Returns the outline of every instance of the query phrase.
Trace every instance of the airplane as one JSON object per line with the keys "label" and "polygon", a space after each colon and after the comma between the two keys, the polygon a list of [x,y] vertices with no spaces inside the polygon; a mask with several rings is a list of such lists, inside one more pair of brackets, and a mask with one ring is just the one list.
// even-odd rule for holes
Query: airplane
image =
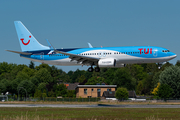
{"label": "airplane", "polygon": [[[107,67],[112,68],[125,67],[126,64],[132,64],[153,63],[161,63],[166,62],[178,56],[174,53],[165,48],[152,46],[139,46],[117,47],[100,47],[98,48],[94,47],[89,43],[88,42],[89,48],[79,48],[63,49],[65,48],[58,49],[54,48],[48,40],[47,39],[48,46],[45,46],[39,43],[35,38],[23,24],[21,21],[14,21],[15,27],[17,32],[18,38],[21,48],[21,52],[17,51],[7,50],[7,51],[16,53],[20,54],[21,57],[34,61],[48,64],[65,66],[84,65],[90,66],[88,69],[89,72],[93,72],[95,69],[95,72],[99,72],[101,67]],[[95,67],[92,66],[97,66]]]}

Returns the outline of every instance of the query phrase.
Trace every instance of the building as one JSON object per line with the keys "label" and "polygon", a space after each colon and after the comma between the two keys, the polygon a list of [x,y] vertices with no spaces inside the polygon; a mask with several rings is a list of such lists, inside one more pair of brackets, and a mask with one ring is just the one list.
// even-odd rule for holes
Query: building
{"label": "building", "polygon": [[[116,100],[115,95],[115,91],[104,91],[103,96],[101,96],[105,99],[114,100]],[[128,91],[129,95],[128,98],[133,100],[134,99],[136,98],[136,94],[135,91]]]}
{"label": "building", "polygon": [[104,91],[102,97],[106,99],[111,99],[115,98],[115,91]]}
{"label": "building", "polygon": [[79,97],[83,98],[87,98],[90,97],[94,98],[98,97],[102,97],[102,96],[105,90],[106,91],[115,91],[117,86],[118,85],[78,85],[76,88],[76,98],[81,98]]}

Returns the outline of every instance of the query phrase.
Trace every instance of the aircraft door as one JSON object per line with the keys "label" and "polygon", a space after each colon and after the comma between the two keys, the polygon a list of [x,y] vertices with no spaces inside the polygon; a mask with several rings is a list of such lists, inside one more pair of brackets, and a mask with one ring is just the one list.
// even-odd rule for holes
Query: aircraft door
{"label": "aircraft door", "polygon": [[44,53],[43,51],[40,55],[40,59],[43,60],[44,60]]}
{"label": "aircraft door", "polygon": [[153,56],[156,57],[157,57],[158,53],[158,51],[159,50],[155,49],[153,51]]}

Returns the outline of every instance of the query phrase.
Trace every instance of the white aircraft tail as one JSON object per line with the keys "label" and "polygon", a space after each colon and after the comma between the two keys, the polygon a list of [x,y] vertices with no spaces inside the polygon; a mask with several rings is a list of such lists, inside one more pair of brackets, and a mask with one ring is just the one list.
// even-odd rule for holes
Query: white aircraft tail
{"label": "white aircraft tail", "polygon": [[23,24],[21,21],[16,21],[14,22],[17,33],[21,48],[22,51],[32,51],[41,50],[45,50],[50,49],[50,48],[39,43],[35,38],[28,30]]}

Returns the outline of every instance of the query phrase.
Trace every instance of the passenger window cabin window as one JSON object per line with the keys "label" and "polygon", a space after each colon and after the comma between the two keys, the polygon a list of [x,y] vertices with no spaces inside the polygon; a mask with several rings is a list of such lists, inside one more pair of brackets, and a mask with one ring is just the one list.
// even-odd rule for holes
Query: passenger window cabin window
{"label": "passenger window cabin window", "polygon": [[107,91],[111,91],[111,88],[108,88]]}

